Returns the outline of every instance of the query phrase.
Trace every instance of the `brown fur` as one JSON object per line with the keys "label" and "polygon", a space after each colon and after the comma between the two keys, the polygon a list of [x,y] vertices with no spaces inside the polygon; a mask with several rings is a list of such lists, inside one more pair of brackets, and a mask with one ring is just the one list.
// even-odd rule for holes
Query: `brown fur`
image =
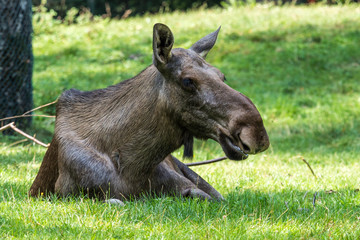
{"label": "brown fur", "polygon": [[153,49],[154,53],[154,63],[135,77],[108,88],[85,92],[72,89],[64,92],[60,97],[57,104],[57,111],[54,137],[32,186],[29,193],[32,197],[41,194],[57,193],[63,196],[83,192],[103,198],[110,197],[121,199],[151,192],[159,194],[174,194],[211,199],[222,199],[221,195],[198,175],[170,154],[184,143],[189,135],[201,138],[211,138],[219,142],[228,157],[235,160],[243,160],[249,155],[265,150],[270,144],[259,113],[249,99],[225,84],[223,74],[203,60],[215,43],[219,30],[201,39],[189,49],[172,49],[173,37],[169,28],[161,24],[155,24],[154,29]]}

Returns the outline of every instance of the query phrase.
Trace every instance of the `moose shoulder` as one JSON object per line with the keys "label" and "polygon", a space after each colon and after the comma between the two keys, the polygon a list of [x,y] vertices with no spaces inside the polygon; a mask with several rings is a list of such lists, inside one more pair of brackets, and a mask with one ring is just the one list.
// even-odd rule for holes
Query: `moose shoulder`
{"label": "moose shoulder", "polygon": [[39,171],[29,191],[30,196],[53,193],[63,196],[82,193],[101,198],[110,198],[122,199],[148,192],[196,197],[218,200],[224,198],[215,189],[189,168],[170,154],[180,147],[189,136],[205,139],[210,138],[218,142],[229,159],[242,160],[247,158],[248,154],[255,154],[268,148],[269,140],[260,115],[253,103],[245,96],[234,90],[224,83],[224,75],[217,69],[207,63],[204,59],[215,43],[219,29],[196,42],[190,49],[172,49],[174,40],[171,30],[164,24],[155,24],[153,31],[153,64],[133,78],[107,88],[86,92],[75,90],[65,91],[58,99],[54,137],[45,155]]}

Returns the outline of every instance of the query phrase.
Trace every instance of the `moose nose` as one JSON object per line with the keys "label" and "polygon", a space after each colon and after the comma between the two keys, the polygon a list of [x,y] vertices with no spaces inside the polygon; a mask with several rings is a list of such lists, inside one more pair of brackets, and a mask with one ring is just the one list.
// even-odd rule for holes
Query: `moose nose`
{"label": "moose nose", "polygon": [[247,154],[255,154],[256,152],[255,148],[251,145],[249,140],[243,139],[241,138],[241,134],[238,134],[238,140],[239,144],[244,152]]}
{"label": "moose nose", "polygon": [[245,153],[250,154],[252,153],[251,148],[245,143],[241,141],[240,136],[239,137],[240,141],[242,146],[243,146],[243,149]]}
{"label": "moose nose", "polygon": [[238,135],[238,139],[243,148],[243,151],[248,154],[256,154],[265,151],[269,146],[270,145],[269,138],[265,129],[260,130],[256,131],[254,129],[250,128],[243,128],[239,134]]}

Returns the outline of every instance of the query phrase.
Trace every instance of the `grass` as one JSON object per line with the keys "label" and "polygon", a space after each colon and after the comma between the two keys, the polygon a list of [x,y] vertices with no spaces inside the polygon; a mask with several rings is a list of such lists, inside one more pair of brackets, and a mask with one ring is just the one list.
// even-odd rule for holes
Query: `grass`
{"label": "grass", "polygon": [[[34,80],[34,105],[40,105],[54,100],[64,89],[75,88],[86,90],[105,87],[135,75],[151,63],[152,25],[157,22],[167,23],[174,32],[176,47],[190,47],[193,42],[222,25],[218,41],[207,60],[226,74],[229,85],[250,97],[261,112],[272,144],[269,150],[242,162],[226,161],[207,166],[193,168],[223,194],[227,201],[219,203],[211,203],[197,200],[162,197],[156,198],[146,197],[142,200],[130,201],[123,207],[110,206],[90,199],[80,197],[63,199],[31,199],[27,197],[27,192],[39,168],[45,149],[28,143],[10,146],[18,137],[0,137],[0,238],[21,239],[125,239],[129,238],[178,239],[358,239],[360,235],[360,119],[360,9],[359,5],[296,7],[278,7],[267,5],[257,5],[223,10],[217,9],[144,16],[120,21],[100,21],[67,26],[53,22],[34,23],[34,36],[33,43],[35,59]],[[196,141],[195,160],[204,160],[224,155],[220,147],[213,141],[202,142]],[[33,128],[28,130],[46,142],[50,141],[53,128],[53,119],[35,118]],[[301,158],[305,158],[316,174],[316,179]],[[54,108],[47,108],[43,113],[54,114]],[[181,150],[173,153],[180,158]]]}

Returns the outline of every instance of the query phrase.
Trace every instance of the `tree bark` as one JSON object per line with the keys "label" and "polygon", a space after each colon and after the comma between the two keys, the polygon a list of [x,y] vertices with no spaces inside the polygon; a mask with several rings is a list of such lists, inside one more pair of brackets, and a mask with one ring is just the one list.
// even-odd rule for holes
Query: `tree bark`
{"label": "tree bark", "polygon": [[[31,0],[0,0],[0,119],[21,114],[31,109],[33,104],[32,95],[32,75],[33,65],[32,42],[32,4]],[[31,124],[31,118],[16,119],[16,125],[22,128],[27,127]],[[7,121],[1,121],[0,126],[7,124]],[[8,133],[12,131],[3,131]]]}

